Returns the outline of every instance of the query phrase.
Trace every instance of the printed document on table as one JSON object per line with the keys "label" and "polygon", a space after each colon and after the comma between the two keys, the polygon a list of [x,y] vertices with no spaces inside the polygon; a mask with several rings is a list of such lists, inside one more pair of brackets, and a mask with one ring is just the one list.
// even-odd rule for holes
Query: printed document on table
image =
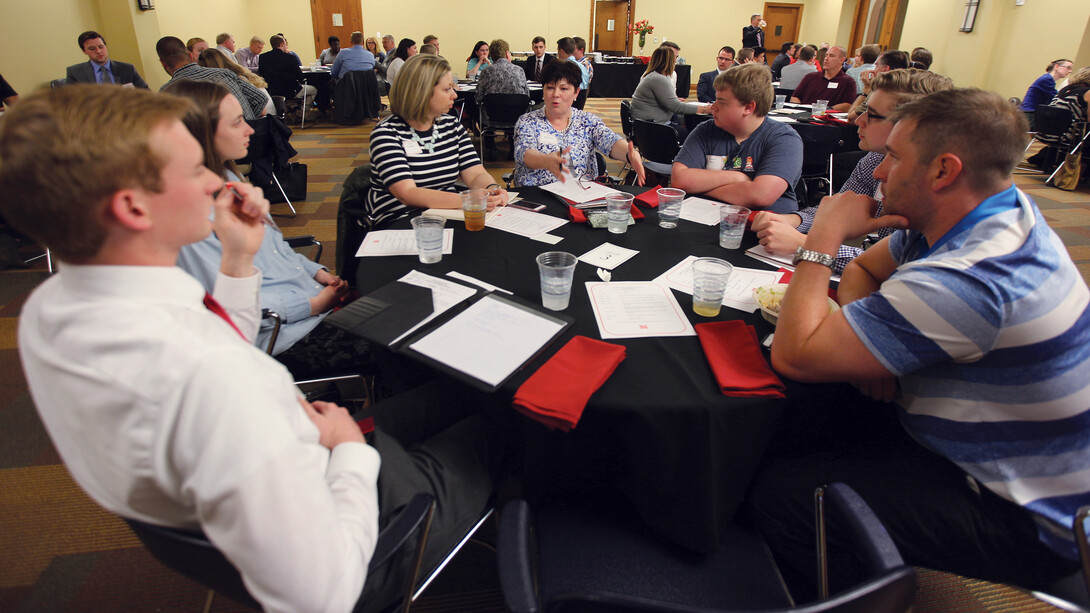
{"label": "printed document on table", "polygon": [[604,199],[607,195],[615,193],[623,193],[618,190],[596,183],[584,181],[581,185],[572,174],[565,169],[563,182],[556,181],[540,187],[545,190],[576,203],[581,203],[593,200]]}
{"label": "printed document on table", "polygon": [[[757,245],[745,251],[746,255],[763,262],[789,270],[794,271],[795,267],[792,263],[793,257],[789,255],[777,255],[770,252],[762,245]],[[842,277],[838,274],[832,274],[830,280],[839,282]]]}
{"label": "printed document on table", "polygon": [[564,326],[564,322],[544,317],[531,310],[518,307],[490,296],[485,296],[444,324],[411,345],[412,349],[443,364],[467,374],[492,386],[496,386],[527,361]]}
{"label": "printed document on table", "polygon": [[[734,266],[729,277],[722,304],[744,312],[755,312],[759,307],[752,295],[752,290],[761,286],[777,283],[781,272],[746,268]],[[664,285],[691,295],[693,291],[692,276],[692,265],[698,256],[689,256],[655,279],[653,283]]]}
{"label": "printed document on table", "polygon": [[427,288],[432,289],[433,310],[431,314],[393,340],[390,344],[393,345],[411,333],[450,308],[476,294],[477,290],[458,283],[455,283],[414,270],[397,280],[401,282]]}
{"label": "printed document on table", "polygon": [[[408,255],[417,255],[418,253],[414,230],[382,230],[369,232],[356,253],[357,257]],[[443,235],[443,254],[452,254],[453,229],[445,227]]]}
{"label": "printed document on table", "polygon": [[683,200],[680,214],[680,218],[710,226],[718,225],[720,221],[720,207],[723,203],[696,197],[688,197]]}
{"label": "printed document on table", "polygon": [[649,337],[694,336],[695,332],[684,311],[668,288],[652,282],[585,282],[602,339]]}
{"label": "printed document on table", "polygon": [[517,208],[503,207],[497,209],[485,222],[485,226],[528,237],[536,237],[568,223],[565,219]]}
{"label": "printed document on table", "polygon": [[608,242],[606,242],[578,257],[577,259],[593,266],[602,268],[608,270],[612,270],[639,253],[639,251],[621,247]]}

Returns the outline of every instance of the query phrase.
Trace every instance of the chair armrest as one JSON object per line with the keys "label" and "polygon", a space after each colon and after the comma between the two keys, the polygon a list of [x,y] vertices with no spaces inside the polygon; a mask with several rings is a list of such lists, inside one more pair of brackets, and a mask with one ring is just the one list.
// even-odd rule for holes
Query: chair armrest
{"label": "chair armrest", "polygon": [[842,483],[832,483],[826,489],[826,497],[832,511],[850,530],[856,543],[855,550],[861,556],[866,565],[877,573],[905,565],[903,559],[884,526],[863,499],[850,487]]}
{"label": "chair armrest", "polygon": [[526,501],[516,499],[508,502],[504,505],[499,518],[497,558],[501,589],[508,609],[514,613],[538,613],[541,609],[538,595],[535,588],[534,557],[537,553],[533,550],[532,537],[532,517],[529,505]]}
{"label": "chair armrest", "polygon": [[322,243],[315,238],[314,235],[302,235],[298,236],[286,237],[284,239],[292,249],[299,249],[314,246],[316,251],[312,258],[313,261],[318,262],[321,256],[323,247]]}
{"label": "chair armrest", "polygon": [[261,310],[262,319],[272,319],[273,327],[269,342],[266,348],[266,353],[272,355],[282,324],[282,318],[276,312],[266,308]]}
{"label": "chair armrest", "polygon": [[[433,509],[434,501],[431,495],[426,493],[417,493],[409,502],[387,526],[380,533],[369,566],[369,573],[389,562],[400,550],[409,539],[424,525],[430,524],[430,517]],[[426,534],[422,534],[422,538],[426,538]]]}

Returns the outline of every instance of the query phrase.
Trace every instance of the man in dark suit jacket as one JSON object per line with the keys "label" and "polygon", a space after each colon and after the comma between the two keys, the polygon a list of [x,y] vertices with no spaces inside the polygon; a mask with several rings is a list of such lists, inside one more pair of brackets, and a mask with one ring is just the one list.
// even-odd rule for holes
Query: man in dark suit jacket
{"label": "man in dark suit jacket", "polygon": [[718,69],[699,74],[697,93],[698,101],[706,103],[715,103],[716,93],[714,86],[714,79],[721,73],[734,65],[735,50],[729,46],[724,46],[719,51],[716,60]]}
{"label": "man in dark suit jacket", "polygon": [[105,42],[101,35],[93,31],[88,31],[81,34],[78,38],[78,42],[82,51],[89,57],[91,61],[67,67],[66,78],[69,83],[111,83],[121,85],[130,85],[148,90],[148,86],[138,73],[133,65],[115,60],[110,60]]}
{"label": "man in dark suit jacket", "polygon": [[540,81],[540,72],[546,64],[555,59],[555,55],[545,53],[546,42],[542,36],[536,36],[532,41],[532,48],[534,55],[527,58],[524,67],[527,80],[536,81]]}
{"label": "man in dark suit jacket", "polygon": [[305,89],[306,100],[314,100],[323,113],[328,107],[330,98],[328,93],[316,99],[317,91],[316,87],[312,85],[303,85],[303,77],[298,58],[288,51],[287,40],[279,34],[271,36],[269,41],[271,50],[259,56],[259,65],[258,74],[267,81],[270,95],[288,98],[303,98]]}
{"label": "man in dark suit jacket", "polygon": [[742,46],[746,48],[754,48],[759,47],[764,48],[764,33],[762,29],[762,24],[763,20],[761,14],[752,14],[750,25],[742,28]]}

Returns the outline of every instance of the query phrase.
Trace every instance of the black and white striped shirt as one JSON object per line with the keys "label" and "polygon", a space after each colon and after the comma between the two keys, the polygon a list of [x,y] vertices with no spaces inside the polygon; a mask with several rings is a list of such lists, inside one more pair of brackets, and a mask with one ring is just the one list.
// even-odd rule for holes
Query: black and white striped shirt
{"label": "black and white striped shirt", "polygon": [[416,132],[400,116],[392,115],[375,126],[370,138],[370,159],[372,167],[372,186],[367,199],[367,210],[377,227],[409,214],[412,208],[403,204],[389,192],[389,186],[401,181],[412,180],[417,187],[452,192],[461,172],[481,163],[466,130],[456,118],[450,115],[443,115],[436,119],[431,130],[424,132]]}

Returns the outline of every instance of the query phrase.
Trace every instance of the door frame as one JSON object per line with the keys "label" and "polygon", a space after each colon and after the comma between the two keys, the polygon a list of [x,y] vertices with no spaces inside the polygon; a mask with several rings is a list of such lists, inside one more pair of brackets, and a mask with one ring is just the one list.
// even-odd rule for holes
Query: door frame
{"label": "door frame", "polygon": [[[631,56],[631,51],[634,49],[633,44],[633,34],[631,31],[634,17],[636,0],[628,0],[627,22],[625,25],[626,32],[625,53]],[[590,33],[590,40],[588,44],[593,47],[596,52],[598,47],[593,43],[595,34],[596,14],[597,4],[598,0],[590,0],[591,5],[589,35]]]}
{"label": "door frame", "polygon": [[[887,9],[879,29],[878,45],[882,51],[898,47],[909,0],[887,0]],[[847,50],[849,54],[864,44],[867,13],[870,5],[869,0],[859,0],[853,17],[850,44]]]}

